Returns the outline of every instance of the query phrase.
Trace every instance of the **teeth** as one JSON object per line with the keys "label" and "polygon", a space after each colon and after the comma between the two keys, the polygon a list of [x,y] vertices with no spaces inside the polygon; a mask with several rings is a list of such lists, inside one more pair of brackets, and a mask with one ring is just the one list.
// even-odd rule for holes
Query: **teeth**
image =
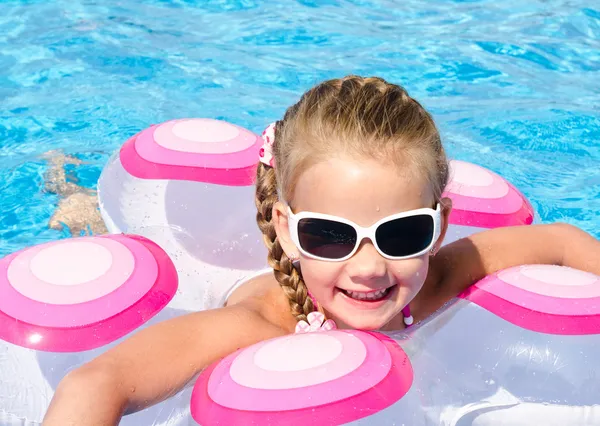
{"label": "teeth", "polygon": [[388,291],[388,289],[384,289],[371,292],[359,292],[344,290],[345,293],[350,297],[354,299],[361,300],[376,300],[382,298]]}

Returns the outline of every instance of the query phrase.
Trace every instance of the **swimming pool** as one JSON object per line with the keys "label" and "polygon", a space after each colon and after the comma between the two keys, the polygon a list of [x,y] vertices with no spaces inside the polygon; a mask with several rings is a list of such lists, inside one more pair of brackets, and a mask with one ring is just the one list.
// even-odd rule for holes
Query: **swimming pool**
{"label": "swimming pool", "polygon": [[258,132],[281,114],[304,90],[322,79],[353,73],[380,76],[403,85],[435,115],[451,157],[483,164],[509,179],[530,198],[543,221],[564,221],[575,224],[600,238],[600,9],[583,0],[530,1],[450,0],[396,2],[392,0],[300,0],[279,5],[265,0],[221,0],[209,1],[173,0],[69,1],[15,0],[0,3],[0,256],[32,244],[69,236],[65,233],[48,229],[47,223],[56,204],[56,196],[43,192],[44,152],[57,148],[85,160],[84,165],[71,167],[68,172],[82,185],[93,187],[105,162],[127,137],[151,124],[179,117],[208,117],[225,119]]}

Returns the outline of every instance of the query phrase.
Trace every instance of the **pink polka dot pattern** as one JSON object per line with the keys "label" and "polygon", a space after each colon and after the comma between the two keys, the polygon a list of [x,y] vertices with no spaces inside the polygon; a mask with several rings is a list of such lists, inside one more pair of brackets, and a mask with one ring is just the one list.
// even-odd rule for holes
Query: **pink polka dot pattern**
{"label": "pink polka dot pattern", "polygon": [[532,224],[534,216],[532,207],[526,198],[515,187],[498,175],[489,170],[474,164],[455,160],[450,162],[451,169],[450,180],[443,195],[453,200],[453,209],[449,219],[450,224],[484,228],[492,228],[507,226]]}
{"label": "pink polka dot pattern", "polygon": [[[334,330],[315,333],[295,334],[259,343],[235,353],[214,364],[202,373],[195,385],[191,403],[192,416],[200,425],[217,423],[231,425],[266,424],[288,425],[309,424],[329,425],[346,423],[377,413],[401,399],[409,390],[413,381],[413,369],[407,356],[397,343],[381,334],[361,331]],[[369,410],[361,410],[356,407],[369,407]]]}
{"label": "pink polka dot pattern", "polygon": [[67,239],[31,247],[12,254],[0,260],[0,339],[31,349],[58,352],[74,352],[92,349],[113,341],[140,326],[163,308],[173,297],[177,288],[177,275],[173,264],[164,251],[149,240],[139,236],[109,235],[98,237],[87,237]]}
{"label": "pink polka dot pattern", "polygon": [[136,135],[124,144],[120,152],[120,160],[126,171],[136,177],[143,179],[162,179],[185,180],[234,186],[252,185],[262,143],[262,139],[248,130],[224,121],[200,118],[175,120],[152,126]]}
{"label": "pink polka dot pattern", "polygon": [[489,276],[475,284],[460,296],[475,303],[515,325],[534,331],[552,334],[567,335],[600,334],[600,277],[595,275],[570,268],[552,265],[525,265],[508,269]]}

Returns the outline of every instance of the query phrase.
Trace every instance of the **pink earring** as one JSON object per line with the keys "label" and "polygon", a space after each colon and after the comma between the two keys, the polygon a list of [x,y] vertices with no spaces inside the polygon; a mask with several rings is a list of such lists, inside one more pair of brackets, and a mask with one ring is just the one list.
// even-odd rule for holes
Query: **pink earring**
{"label": "pink earring", "polygon": [[402,309],[402,313],[404,317],[403,322],[405,323],[406,327],[410,327],[414,322],[414,318],[411,314],[410,305],[406,305],[405,308]]}

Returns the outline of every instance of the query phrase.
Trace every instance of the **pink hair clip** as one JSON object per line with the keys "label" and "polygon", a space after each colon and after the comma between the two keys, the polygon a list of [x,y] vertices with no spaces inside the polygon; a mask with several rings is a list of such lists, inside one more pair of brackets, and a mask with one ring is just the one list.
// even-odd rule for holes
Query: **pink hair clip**
{"label": "pink hair clip", "polygon": [[317,311],[313,311],[307,315],[307,322],[303,320],[297,323],[295,329],[295,333],[304,333],[320,331],[328,331],[336,329],[337,327],[334,321],[330,319],[326,320],[324,314]]}
{"label": "pink hair clip", "polygon": [[275,141],[275,127],[276,123],[272,123],[262,132],[263,145],[259,152],[259,158],[262,163],[270,167],[274,167],[273,148]]}

